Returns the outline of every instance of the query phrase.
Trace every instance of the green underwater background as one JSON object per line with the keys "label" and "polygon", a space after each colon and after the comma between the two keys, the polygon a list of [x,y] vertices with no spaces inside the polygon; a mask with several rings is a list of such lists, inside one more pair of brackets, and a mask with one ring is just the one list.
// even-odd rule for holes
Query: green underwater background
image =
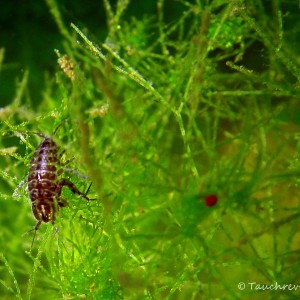
{"label": "green underwater background", "polygon": [[[284,0],[249,1],[201,0],[110,0],[68,1],[47,0],[43,1],[7,1],[1,5],[0,16],[0,293],[0,299],[179,299],[300,299],[300,235],[299,231],[300,201],[300,2]],[[43,138],[36,133],[48,136],[56,142],[61,153],[60,178],[69,178],[82,193],[92,184],[88,196],[95,201],[87,201],[64,187],[62,193],[69,205],[58,211],[55,224],[41,223],[31,249],[36,221],[32,213],[26,181],[34,152]]]}

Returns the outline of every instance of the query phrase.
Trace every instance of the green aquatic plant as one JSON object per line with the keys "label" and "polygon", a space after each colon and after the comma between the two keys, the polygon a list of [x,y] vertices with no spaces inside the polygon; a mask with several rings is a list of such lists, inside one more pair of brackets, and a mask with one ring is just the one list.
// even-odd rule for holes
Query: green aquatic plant
{"label": "green aquatic plant", "polygon": [[[5,299],[233,299],[245,298],[297,299],[299,239],[297,220],[300,214],[299,193],[299,81],[300,73],[297,42],[300,27],[294,11],[300,11],[296,4],[278,0],[264,2],[250,1],[152,1],[155,5],[143,14],[135,12],[135,1],[102,1],[106,17],[106,38],[102,40],[92,33],[94,28],[84,28],[84,20],[67,23],[64,11],[55,0],[46,0],[48,8],[63,38],[60,48],[54,49],[55,76],[45,75],[46,81],[40,102],[33,103],[29,93],[30,72],[26,71],[18,81],[15,96],[11,103],[1,109],[0,192],[0,295]],[[92,182],[91,195],[97,201],[87,202],[66,189],[61,194],[70,204],[59,211],[55,225],[42,224],[37,233],[35,243],[31,251],[32,232],[28,232],[35,224],[31,211],[25,184],[19,184],[26,178],[33,153],[41,138],[29,133],[34,131],[49,135],[63,122],[53,138],[64,152],[62,161],[72,160],[63,172],[82,191]],[[5,70],[5,54],[0,50],[0,70]],[[291,284],[292,288],[273,288],[277,285]]]}

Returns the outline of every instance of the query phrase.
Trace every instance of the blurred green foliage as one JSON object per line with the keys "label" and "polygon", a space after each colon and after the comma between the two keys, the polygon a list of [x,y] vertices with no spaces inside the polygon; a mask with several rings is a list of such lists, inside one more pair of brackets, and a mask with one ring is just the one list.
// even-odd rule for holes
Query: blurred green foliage
{"label": "blurred green foliage", "polygon": [[[43,2],[7,2],[1,9],[0,95],[1,99],[0,200],[0,299],[297,299],[300,292],[294,289],[260,291],[247,283],[268,284],[299,284],[298,264],[299,248],[298,220],[300,213],[299,190],[299,48],[299,7],[298,3],[283,0],[261,1],[176,1],[172,0],[66,1],[47,0]],[[88,203],[65,188],[62,195],[70,204],[59,212],[54,226],[42,223],[31,251],[33,220],[25,184],[19,185],[27,176],[32,155],[40,140],[32,131],[50,135],[65,152],[62,161],[74,158],[61,176],[68,177],[82,192],[93,182],[90,197],[97,200]],[[207,195],[216,195],[219,203],[210,207],[204,204]],[[239,282],[245,282],[245,290],[238,290]],[[74,169],[89,178],[85,178],[67,169]],[[53,137],[52,131],[60,124],[60,128]]]}

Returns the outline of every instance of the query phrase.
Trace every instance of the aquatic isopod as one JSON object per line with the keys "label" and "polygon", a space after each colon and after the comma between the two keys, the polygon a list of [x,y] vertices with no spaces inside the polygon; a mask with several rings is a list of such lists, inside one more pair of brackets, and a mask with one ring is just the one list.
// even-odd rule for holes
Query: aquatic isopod
{"label": "aquatic isopod", "polygon": [[32,159],[30,163],[31,166],[27,177],[29,195],[32,205],[33,214],[37,222],[33,229],[35,231],[31,247],[32,247],[36,233],[42,222],[46,223],[51,221],[54,224],[56,217],[56,213],[60,207],[68,205],[67,201],[61,197],[62,189],[65,185],[74,193],[82,197],[88,201],[96,199],[90,199],[87,195],[89,191],[91,184],[90,185],[85,193],[80,192],[76,186],[68,179],[64,178],[59,178],[63,171],[62,167],[70,161],[63,163],[61,161],[61,157],[63,153],[59,154],[59,148],[53,139],[44,134],[32,132],[44,138],[43,139],[35,151]]}

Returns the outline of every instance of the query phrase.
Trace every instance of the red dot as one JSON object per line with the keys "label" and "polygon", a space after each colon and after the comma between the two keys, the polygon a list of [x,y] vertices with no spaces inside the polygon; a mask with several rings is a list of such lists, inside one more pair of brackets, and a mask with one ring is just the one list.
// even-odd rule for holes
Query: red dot
{"label": "red dot", "polygon": [[205,198],[205,202],[206,206],[210,207],[216,205],[218,201],[218,199],[216,195],[210,195]]}

